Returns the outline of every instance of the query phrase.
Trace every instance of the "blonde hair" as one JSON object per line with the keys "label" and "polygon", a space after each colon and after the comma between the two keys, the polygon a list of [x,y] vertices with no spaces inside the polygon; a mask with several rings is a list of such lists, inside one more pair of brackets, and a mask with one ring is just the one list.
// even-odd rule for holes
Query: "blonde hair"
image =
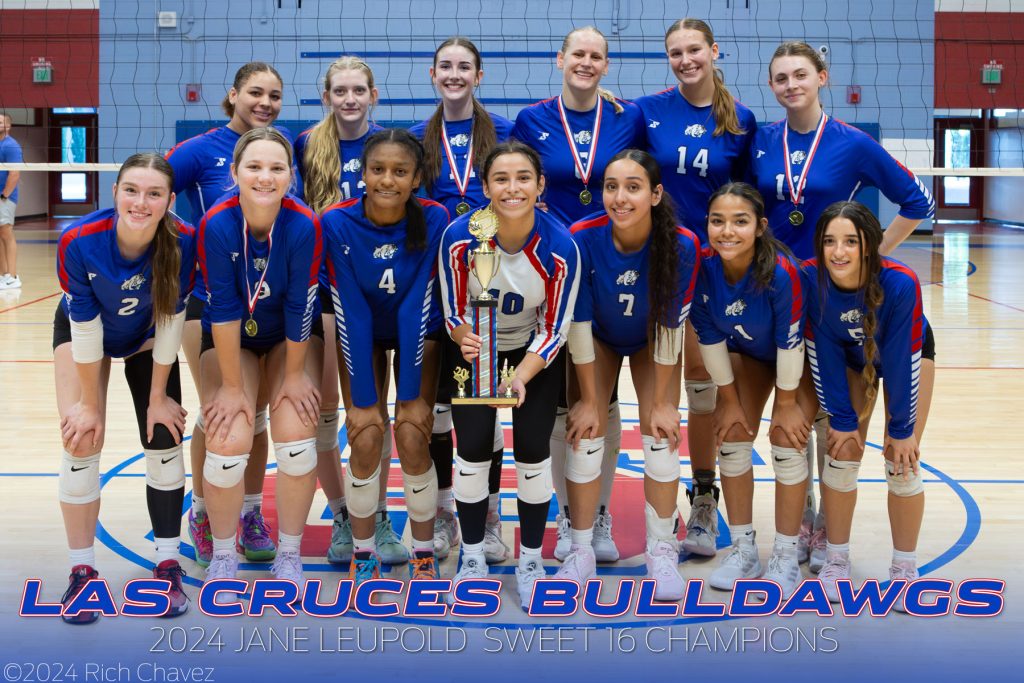
{"label": "blonde hair", "polygon": [[[716,124],[713,136],[721,136],[726,132],[736,135],[741,135],[746,132],[740,125],[737,113],[735,100],[725,85],[722,71],[716,67],[712,70],[714,93],[712,101],[712,109]],[[676,21],[667,30],[665,36],[666,47],[669,38],[672,34],[680,30],[694,30],[701,33],[710,48],[715,42],[714,35],[709,25],[700,19],[692,18],[685,18]]]}
{"label": "blonde hair", "polygon": [[[588,31],[596,34],[603,40],[605,47],[604,53],[607,58],[608,52],[608,43],[607,39],[599,29],[591,25],[573,29],[566,35],[559,51],[564,54],[568,49],[572,37],[577,34]],[[597,91],[599,96],[611,104],[614,108],[616,114],[622,113],[624,109],[613,93],[609,90],[599,86]]]}
{"label": "blonde hair", "polygon": [[[309,133],[303,155],[303,183],[306,202],[317,214],[342,199],[339,183],[342,171],[339,144],[340,137],[335,122],[333,112],[329,112]],[[368,87],[372,92],[374,85],[374,78],[372,70],[364,60],[355,56],[342,56],[330,65],[324,77],[324,91],[329,93],[333,76],[341,71],[352,70],[360,71],[366,76]]]}

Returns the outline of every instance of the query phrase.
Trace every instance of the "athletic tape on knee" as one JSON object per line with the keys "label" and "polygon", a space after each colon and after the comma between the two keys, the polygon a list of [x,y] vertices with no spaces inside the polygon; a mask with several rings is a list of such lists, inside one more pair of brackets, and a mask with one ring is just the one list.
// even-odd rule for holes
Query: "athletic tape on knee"
{"label": "athletic tape on knee", "polygon": [[203,469],[203,478],[204,484],[210,484],[222,488],[230,488],[240,483],[243,478],[249,454],[230,456],[223,456],[207,450],[205,463]]}
{"label": "athletic tape on knee", "polygon": [[450,404],[436,404],[434,407],[434,420],[432,430],[432,434],[444,434],[452,431],[453,427],[451,408]]}
{"label": "athletic tape on knee", "polygon": [[163,491],[173,491],[184,487],[186,479],[182,446],[180,444],[172,448],[163,450],[144,450],[146,465],[146,485],[155,489]]}
{"label": "athletic tape on knee", "polygon": [[779,484],[788,485],[804,484],[809,474],[808,462],[804,450],[779,446],[772,444],[771,448],[772,460],[776,480]]}
{"label": "athletic tape on knee", "polygon": [[831,489],[840,492],[850,492],[856,490],[858,473],[861,465],[860,461],[836,460],[826,454],[825,465],[821,477],[823,483]]}
{"label": "athletic tape on knee", "polygon": [[603,437],[599,438],[581,439],[577,448],[573,449],[568,455],[565,472],[565,476],[569,481],[579,484],[586,484],[599,478],[601,474],[601,468],[605,450],[605,442]]}
{"label": "athletic tape on knee", "polygon": [[376,468],[370,476],[365,479],[358,478],[352,472],[351,467],[347,468],[344,484],[347,509],[351,515],[361,519],[372,517],[377,511],[380,488],[380,475],[381,469],[378,461]]}
{"label": "athletic tape on knee", "polygon": [[317,442],[315,438],[288,442],[275,442],[274,446],[277,465],[279,473],[296,477],[302,477],[314,470],[317,464]]}
{"label": "athletic tape on knee", "polygon": [[[498,411],[495,411],[495,419],[493,443],[492,451],[504,451],[504,429],[499,416]],[[564,428],[564,419],[563,421],[563,430]]]}
{"label": "athletic tape on knee", "polygon": [[678,454],[678,450],[671,449],[667,440],[663,439],[659,440],[651,435],[642,435],[642,446],[645,460],[644,467],[644,472],[646,476],[655,481],[665,483],[678,481],[680,474],[680,468]]}
{"label": "athletic tape on knee", "polygon": [[551,471],[550,458],[538,463],[526,463],[516,462],[517,482],[518,486],[517,493],[518,498],[527,504],[542,504],[550,502],[553,491],[553,485]]}
{"label": "athletic tape on knee", "polygon": [[66,451],[62,452],[61,467],[58,480],[59,500],[66,503],[77,504],[87,504],[100,499],[100,481],[99,464],[101,457],[100,453],[84,457],[75,457]]}
{"label": "athletic tape on knee", "polygon": [[456,455],[454,459],[455,465],[453,487],[456,500],[465,503],[478,503],[488,498],[489,494],[488,477],[490,466],[490,460],[479,462],[469,462]]}
{"label": "athletic tape on knee", "polygon": [[263,433],[267,430],[269,413],[268,409],[263,409],[255,413],[253,434],[256,435]]}
{"label": "athletic tape on knee", "polygon": [[922,474],[919,467],[916,473],[911,470],[909,479],[904,480],[902,473],[897,474],[895,471],[895,466],[893,462],[886,460],[885,464],[886,470],[886,478],[889,492],[898,497],[907,497],[914,496],[924,491]]}
{"label": "athletic tape on knee", "polygon": [[684,380],[684,385],[687,398],[687,409],[689,413],[699,415],[712,414],[715,408],[717,393],[717,387],[713,381],[707,380]]}
{"label": "athletic tape on knee", "polygon": [[426,522],[431,520],[436,512],[438,496],[438,483],[437,472],[432,462],[427,472],[417,475],[404,474],[403,478],[406,506],[409,518],[415,522]]}
{"label": "athletic tape on knee", "polygon": [[719,468],[722,476],[735,477],[743,475],[752,469],[752,456],[753,446],[752,442],[723,442],[719,451]]}
{"label": "athletic tape on knee", "polygon": [[326,412],[322,412],[319,417],[316,438],[316,448],[317,452],[328,452],[338,447],[339,443],[338,436],[339,431],[338,424],[338,414],[336,410]]}

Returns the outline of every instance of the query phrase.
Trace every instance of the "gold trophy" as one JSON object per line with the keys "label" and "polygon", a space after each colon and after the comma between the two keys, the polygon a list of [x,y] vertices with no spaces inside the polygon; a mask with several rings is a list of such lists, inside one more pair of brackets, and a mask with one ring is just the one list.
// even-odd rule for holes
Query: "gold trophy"
{"label": "gold trophy", "polygon": [[508,386],[516,368],[508,368],[507,361],[500,376],[506,383],[506,392],[498,393],[499,375],[497,365],[497,298],[489,293],[488,288],[500,266],[500,256],[491,243],[498,230],[498,217],[489,206],[473,213],[469,222],[469,232],[477,241],[477,247],[472,250],[469,265],[472,272],[481,285],[482,291],[479,297],[471,297],[470,305],[473,310],[473,332],[482,339],[480,353],[472,362],[470,391],[468,396],[463,390],[466,377],[464,368],[458,368],[454,375],[460,386],[458,394],[452,398],[452,404],[516,405],[518,398]]}

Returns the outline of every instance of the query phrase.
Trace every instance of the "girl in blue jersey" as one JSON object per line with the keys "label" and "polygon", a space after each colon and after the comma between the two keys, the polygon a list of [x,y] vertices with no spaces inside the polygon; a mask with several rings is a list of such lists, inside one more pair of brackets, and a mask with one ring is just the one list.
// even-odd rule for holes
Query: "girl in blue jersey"
{"label": "girl in blue jersey", "polygon": [[434,579],[439,575],[433,549],[434,518],[437,502],[437,475],[428,451],[440,353],[440,318],[429,315],[435,303],[436,258],[442,234],[448,223],[448,212],[438,203],[413,196],[422,176],[423,150],[418,140],[405,130],[391,129],[371,135],[363,150],[362,163],[366,194],[330,207],[323,214],[329,254],[328,264],[338,335],[345,366],[342,381],[348,439],[351,449],[345,491],[355,548],[349,576],[357,582],[379,577],[381,560],[376,551],[374,520],[381,483],[380,455],[387,411],[386,351],[395,351],[396,397],[395,437],[402,469],[413,544],[410,571],[412,579]]}
{"label": "girl in blue jersey", "polygon": [[[497,367],[515,366],[515,374],[508,384],[519,397],[513,416],[513,443],[518,481],[517,492],[521,533],[519,561],[516,573],[520,602],[526,610],[536,581],[545,575],[540,551],[552,492],[549,443],[565,369],[559,352],[571,319],[579,282],[578,251],[568,231],[551,215],[535,207],[544,185],[539,156],[532,148],[512,140],[495,146],[482,165],[485,193],[499,225],[492,246],[500,256],[498,270],[488,289],[497,298]],[[458,447],[454,488],[463,542],[462,565],[453,582],[486,577],[488,573],[484,552],[484,532],[488,506],[488,474],[492,457],[494,408],[480,405],[455,405],[452,409]],[[467,363],[479,356],[482,339],[472,332],[471,298],[481,294],[480,280],[470,274],[471,252],[477,245],[469,230],[471,213],[456,219],[445,232],[439,257],[442,296],[448,332]]]}
{"label": "girl in blue jersey", "polygon": [[[917,579],[916,547],[924,510],[924,492],[920,467],[920,443],[927,419],[934,383],[935,338],[923,314],[920,284],[910,267],[879,254],[884,235],[877,218],[864,206],[856,202],[838,202],[826,208],[819,219],[815,239],[815,259],[806,263],[804,272],[809,326],[807,341],[810,363],[820,402],[830,417],[827,464],[823,471],[823,505],[828,520],[826,562],[819,576],[831,601],[838,601],[837,581],[850,578],[849,539],[856,498],[857,479],[870,418],[878,392],[878,378],[883,378],[887,419],[883,449],[889,495],[888,506],[894,549],[889,579]],[[903,610],[902,598],[895,607]]]}
{"label": "girl in blue jersey", "polygon": [[[230,172],[231,159],[238,139],[249,130],[272,125],[280,113],[283,94],[283,81],[274,66],[261,62],[250,62],[237,69],[232,85],[222,103],[222,109],[230,119],[227,124],[184,141],[169,151],[166,157],[174,170],[174,191],[188,200],[193,224],[198,225],[202,217],[233,184]],[[275,546],[262,513],[262,495],[268,448],[266,429],[266,391],[264,387],[256,420],[257,434],[246,469],[245,499],[239,541],[249,560],[268,560],[274,558]],[[208,566],[212,553],[212,540],[205,502],[202,475],[205,458],[205,436],[201,413],[193,429],[190,453],[192,472],[192,504],[189,514],[189,532],[194,545],[197,563],[203,567]],[[182,345],[197,392],[201,395],[200,374],[201,319],[207,295],[202,275],[198,273],[195,290],[189,300]]]}
{"label": "girl in blue jersey", "polygon": [[[107,386],[112,358],[124,358],[125,374],[133,399],[146,465],[146,496],[156,549],[155,578],[169,581],[170,617],[185,613],[189,604],[180,584],[184,573],[178,562],[181,511],[184,495],[185,473],[181,442],[187,412],[182,407],[177,351],[181,340],[185,305],[194,280],[196,249],[195,229],[174,219],[168,210],[174,201],[172,168],[157,154],[142,153],[129,157],[122,166],[113,189],[115,208],[94,212],[66,228],[58,243],[57,274],[64,294],[55,314],[53,340],[57,399],[64,449],[59,479],[59,493],[72,566],[69,586],[62,600],[66,606],[97,573],[93,546],[100,504],[99,456],[104,442]],[[63,617],[68,623],[90,623],[99,617],[98,611]]]}
{"label": "girl in blue jersey", "polygon": [[[481,162],[495,145],[508,139],[513,123],[503,117],[487,112],[473,93],[483,79],[482,61],[479,51],[473,42],[463,37],[453,37],[444,41],[436,50],[430,77],[442,101],[430,118],[412,127],[410,131],[423,141],[425,152],[424,186],[428,197],[443,204],[453,218],[487,204],[478,173]],[[435,417],[430,449],[439,481],[438,509],[435,524],[434,547],[438,559],[445,559],[459,540],[452,489],[453,451],[451,409],[443,390],[449,383],[443,383],[434,409]],[[500,479],[504,447],[502,426],[496,422],[492,466],[489,475],[490,490],[488,515],[485,533],[485,554],[489,563],[505,561],[509,551],[502,538],[499,504]],[[450,375],[458,361],[457,354],[444,354],[442,360],[442,376]]]}
{"label": "girl in blue jersey", "polygon": [[775,544],[764,577],[779,584],[785,596],[792,594],[801,578],[797,553],[797,543],[808,468],[803,452],[817,407],[809,381],[801,382],[804,360],[803,326],[804,305],[798,268],[786,249],[771,236],[760,195],[746,183],[729,183],[714,193],[709,203],[708,232],[710,248],[704,250],[692,315],[704,362],[718,388],[714,424],[732,548],[709,577],[710,586],[729,591],[737,579],[758,578],[762,573],[752,522],[753,483],[752,462],[753,443],[765,404],[774,387],[775,393],[769,437],[776,480]]}
{"label": "girl in blue jersey", "polygon": [[[362,156],[364,145],[369,136],[384,129],[369,119],[379,97],[372,70],[366,62],[355,56],[344,56],[332,63],[325,74],[322,101],[331,110],[320,123],[299,135],[295,143],[297,164],[307,205],[319,213],[338,202],[363,195],[365,188],[362,171]],[[338,440],[339,372],[338,348],[336,342],[334,312],[327,272],[323,269],[320,276],[320,297],[325,335],[323,376],[321,382],[321,413],[318,428],[318,477],[334,516],[331,540],[326,557],[331,563],[349,564],[352,554],[352,532],[346,504]],[[408,552],[395,533],[386,510],[386,487],[380,487],[375,538],[378,552],[387,564],[398,564],[408,561]],[[386,421],[381,453],[382,478],[387,482],[391,463],[391,421]]]}
{"label": "girl in blue jersey", "polygon": [[[867,134],[830,117],[824,111],[818,93],[828,80],[826,65],[819,52],[803,42],[786,42],[777,48],[769,65],[769,85],[786,112],[786,119],[759,129],[751,149],[751,171],[754,182],[765,198],[769,223],[776,236],[802,260],[813,256],[814,227],[821,212],[833,202],[853,199],[863,186],[876,187],[891,201],[899,206],[899,211],[888,227],[881,245],[883,255],[891,253],[923,220],[934,215],[935,204],[927,187]],[[801,559],[808,558],[811,571],[818,571],[824,562],[825,518],[821,513],[814,514],[814,493],[812,485],[808,491],[808,505],[801,534]],[[820,413],[815,422],[815,440],[819,475],[823,472],[826,417]]]}
{"label": "girl in blue jersey", "polygon": [[[662,186],[658,163],[647,151],[627,150],[615,156],[604,171],[603,199],[605,211],[571,227],[581,258],[581,283],[569,336],[569,346],[578,382],[570,384],[570,395],[579,394],[568,415],[568,439],[573,447],[567,463],[569,502],[573,520],[592,520],[597,509],[609,402],[624,358],[628,358],[638,401],[644,454],[647,533],[646,554],[648,577],[656,582],[655,599],[681,600],[685,584],[676,569],[679,552],[676,536],[676,501],[679,479],[679,421],[680,355],[683,331],[697,277],[700,243],[695,234],[676,225],[675,207]],[[596,573],[596,557],[592,545],[593,529],[576,523],[571,530],[572,547],[557,576],[583,584]]]}
{"label": "girl in blue jersey", "polygon": [[301,538],[315,488],[317,418],[319,414],[319,392],[313,378],[321,378],[322,342],[317,296],[318,274],[322,259],[320,224],[316,214],[288,192],[293,182],[292,148],[286,138],[273,128],[263,127],[246,132],[235,147],[231,172],[238,186],[210,209],[200,224],[199,262],[210,292],[202,321],[201,383],[207,452],[203,472],[207,507],[212,530],[213,554],[207,573],[207,579],[234,578],[238,565],[234,536],[243,502],[242,477],[253,441],[258,389],[262,383],[270,389],[270,421],[277,463],[278,549],[272,570],[275,576],[302,585]]}
{"label": "girl in blue jersey", "polygon": [[[519,112],[511,136],[534,148],[541,157],[546,177],[545,206],[564,225],[570,225],[594,212],[592,201],[601,188],[604,169],[613,156],[624,149],[644,147],[644,118],[635,105],[617,99],[599,85],[609,66],[607,39],[598,29],[590,26],[572,30],[564,39],[556,63],[564,75],[560,95],[527,107]],[[611,535],[611,516],[607,511],[621,437],[616,428],[621,422],[616,398],[610,408],[609,423],[613,428],[606,437],[606,462],[602,482],[601,504],[595,526],[595,547],[600,561],[615,561],[620,556]],[[559,501],[557,559],[564,559],[570,548],[570,524],[565,486],[564,411],[559,410],[552,439],[552,464],[557,497]]]}
{"label": "girl in blue jersey", "polygon": [[[647,137],[647,148],[660,164],[667,192],[675,202],[680,223],[697,233],[703,246],[707,243],[706,221],[708,200],[712,193],[727,182],[744,179],[750,147],[757,125],[753,113],[733,98],[715,64],[720,52],[710,27],[701,19],[687,18],[674,22],[665,33],[665,47],[671,70],[679,85],[653,95],[638,98],[635,102],[643,113]],[[693,477],[692,485],[687,493],[691,503],[691,511],[682,548],[696,555],[714,556],[716,552],[718,488],[714,485],[716,455],[711,417],[716,401],[715,386],[703,365],[692,323],[688,322],[684,345],[684,381],[687,397],[687,438]]]}

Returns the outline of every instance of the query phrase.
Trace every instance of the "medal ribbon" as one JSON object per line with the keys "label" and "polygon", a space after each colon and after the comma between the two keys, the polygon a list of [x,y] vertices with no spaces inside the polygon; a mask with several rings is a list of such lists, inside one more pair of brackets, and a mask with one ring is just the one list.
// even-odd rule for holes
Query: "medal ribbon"
{"label": "medal ribbon", "polygon": [[588,185],[596,155],[594,153],[597,147],[603,104],[603,97],[598,97],[592,138],[589,148],[586,168],[584,168],[573,134],[569,126],[561,95],[557,99],[558,108],[562,126],[578,172],[584,185]]}
{"label": "medal ribbon", "polygon": [[795,189],[792,177],[791,161],[788,143],[788,122],[784,129],[783,141],[784,153],[784,162],[785,176],[787,181],[791,199],[796,209],[799,210],[800,199],[806,184],[811,164],[820,142],[828,117],[823,111],[806,159],[803,172],[800,177],[799,183]]}
{"label": "medal ribbon", "polygon": [[466,165],[464,172],[460,173],[457,168],[455,158],[451,148],[444,121],[442,116],[441,126],[442,128],[442,140],[444,149],[449,163],[452,170],[452,175],[462,199],[465,200],[465,196],[467,191],[473,164],[473,146],[472,127],[468,145]]}
{"label": "medal ribbon", "polygon": [[251,290],[248,278],[248,236],[249,230],[247,222],[243,216],[243,253],[246,285],[247,289],[247,302],[250,320],[252,319],[257,301],[267,274],[269,270],[270,258],[272,247],[272,235],[276,219],[268,235],[268,249],[266,265],[260,278],[254,296]]}

